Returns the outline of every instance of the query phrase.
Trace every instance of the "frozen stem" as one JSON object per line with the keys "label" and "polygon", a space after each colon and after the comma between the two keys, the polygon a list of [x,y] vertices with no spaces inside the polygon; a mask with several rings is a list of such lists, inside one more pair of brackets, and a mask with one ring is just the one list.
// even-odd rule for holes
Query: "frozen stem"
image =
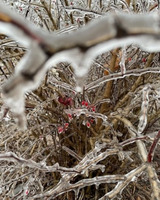
{"label": "frozen stem", "polygon": [[146,164],[143,164],[140,166],[128,173],[124,176],[125,178],[125,180],[123,181],[118,182],[118,183],[115,187],[114,189],[107,193],[101,198],[98,200],[104,200],[108,199],[106,200],[112,199],[118,195],[120,193],[122,193],[123,189],[131,182],[135,179],[133,178],[140,176],[142,172],[146,169]]}
{"label": "frozen stem", "polygon": [[[147,166],[147,170],[149,178],[152,188],[153,194],[152,194],[155,199],[158,200],[160,199],[160,183],[156,172],[152,164],[148,164]],[[129,120],[125,118],[120,116],[121,115],[117,115],[113,117],[123,122],[128,129],[129,133],[130,133],[131,137],[136,137],[138,133],[137,132],[137,131],[130,121]],[[146,163],[148,160],[148,153],[145,144],[140,140],[136,141],[136,142],[140,156],[141,159],[143,163]]]}
{"label": "frozen stem", "polygon": [[53,172],[57,171],[62,172],[75,172],[75,170],[78,174],[78,171],[74,169],[70,168],[68,169],[64,167],[60,167],[58,163],[54,164],[56,165],[50,166],[46,166],[46,163],[45,162],[37,163],[36,162],[32,160],[28,160],[24,159],[23,158],[16,155],[15,153],[11,152],[6,152],[8,153],[0,154],[0,159],[1,161],[5,161],[17,163],[21,165],[22,166],[27,166],[31,168],[35,168],[43,171]]}

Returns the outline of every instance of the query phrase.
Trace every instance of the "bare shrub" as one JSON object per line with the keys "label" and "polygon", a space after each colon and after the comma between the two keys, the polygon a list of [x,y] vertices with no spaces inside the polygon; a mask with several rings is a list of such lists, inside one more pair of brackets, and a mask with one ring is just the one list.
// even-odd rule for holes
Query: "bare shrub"
{"label": "bare shrub", "polygon": [[160,51],[159,4],[155,1],[109,1],[97,0],[79,1],[60,0],[10,1],[4,0],[4,4],[0,3],[0,53],[1,89],[0,156],[0,199],[58,199],[77,199],[86,200],[97,199],[101,200],[111,199],[160,200],[160,160],[159,147],[160,127],[159,118],[160,110],[159,93]]}

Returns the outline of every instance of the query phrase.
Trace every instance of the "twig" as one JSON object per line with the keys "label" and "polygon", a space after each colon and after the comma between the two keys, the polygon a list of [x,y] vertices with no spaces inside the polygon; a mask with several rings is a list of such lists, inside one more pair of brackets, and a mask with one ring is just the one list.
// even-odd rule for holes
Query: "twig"
{"label": "twig", "polygon": [[[158,178],[156,172],[154,168],[150,163],[147,167],[147,170],[149,177],[152,188],[153,194],[155,199],[158,200],[160,197],[160,186]],[[148,155],[147,150],[144,143],[141,141],[139,140],[136,142],[141,159],[143,163],[145,163],[149,160],[146,159],[148,159]],[[135,137],[137,135],[137,131],[130,121],[125,118],[118,115],[115,115],[117,116],[113,116],[117,119],[121,121],[127,126],[128,130],[132,137]]]}
{"label": "twig", "polygon": [[10,152],[6,152],[8,153],[0,154],[0,160],[12,162],[16,162],[20,164],[20,165],[27,166],[32,168],[36,168],[40,170],[51,172],[59,171],[60,172],[73,172],[80,173],[75,169],[70,168],[68,169],[64,167],[60,167],[58,163],[57,163],[52,166],[46,166],[46,164],[42,162],[40,163],[36,163],[35,161],[31,160],[27,160],[20,157],[15,154],[16,153]]}
{"label": "twig", "polygon": [[146,164],[142,164],[141,166],[133,170],[125,175],[126,179],[127,180],[123,181],[118,182],[118,183],[114,189],[107,193],[101,198],[98,200],[102,200],[111,199],[115,197],[116,197],[117,194],[123,191],[123,190],[126,186],[127,185],[132,181],[132,179],[136,177],[136,176],[140,176],[142,172],[146,169]]}
{"label": "twig", "polygon": [[160,138],[160,131],[158,131],[157,135],[156,135],[152,144],[149,151],[148,156],[148,161],[149,163],[152,162],[153,158],[154,150],[155,150],[157,145]]}

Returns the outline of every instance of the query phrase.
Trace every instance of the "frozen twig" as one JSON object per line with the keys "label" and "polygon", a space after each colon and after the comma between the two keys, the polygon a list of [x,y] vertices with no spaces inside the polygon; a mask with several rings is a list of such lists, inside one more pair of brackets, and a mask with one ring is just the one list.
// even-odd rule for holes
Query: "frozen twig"
{"label": "frozen twig", "polygon": [[54,164],[56,165],[50,166],[46,166],[45,162],[37,163],[35,161],[31,160],[27,160],[20,157],[15,154],[16,153],[10,152],[6,152],[8,153],[0,154],[0,160],[2,161],[6,161],[11,162],[18,163],[22,166],[27,166],[29,167],[38,169],[44,171],[53,172],[57,171],[62,172],[76,172],[78,173],[79,172],[74,169],[70,168],[68,169],[64,167],[60,167],[58,163]]}
{"label": "frozen twig", "polygon": [[[148,51],[159,51],[160,42],[159,37],[160,30],[159,28],[158,17],[155,15],[151,15],[121,14],[123,13],[115,14],[111,14],[95,21],[95,22],[89,24],[85,27],[77,31],[70,34],[63,35],[51,34],[40,31],[34,27],[22,18],[17,15],[16,13],[12,12],[1,3],[0,6],[0,30],[1,32],[10,36],[30,49],[24,61],[20,63],[19,70],[3,89],[4,94],[8,100],[7,102],[9,107],[16,113],[20,106],[22,108],[21,113],[17,113],[23,115],[24,111],[24,92],[35,89],[39,84],[47,70],[50,67],[54,64],[61,61],[67,61],[72,63],[77,79],[77,91],[81,91],[84,79],[89,69],[91,62],[95,56],[107,50],[133,43],[140,45],[144,49]],[[37,56],[42,59],[35,65],[35,59],[34,57],[35,53],[30,52],[36,52]],[[18,94],[14,95],[14,91],[19,91]],[[28,64],[26,68],[24,66],[24,62]],[[35,44],[34,48],[31,44]],[[14,99],[16,95],[18,98]],[[88,33],[92,32],[92,34]]]}
{"label": "frozen twig", "polygon": [[117,185],[116,185],[114,189],[107,193],[101,198],[98,200],[104,200],[108,199],[106,200],[113,199],[117,195],[122,192],[125,187],[137,177],[141,175],[141,174],[146,168],[146,164],[143,164],[139,167],[138,167],[125,175],[124,177],[127,178],[123,181],[119,181]]}
{"label": "frozen twig", "polygon": [[67,109],[64,111],[68,114],[71,114],[77,116],[75,117],[79,117],[81,115],[85,115],[87,117],[91,117],[96,119],[99,118],[103,120],[103,124],[107,126],[109,125],[107,116],[104,115],[100,113],[92,112],[91,112],[86,109]]}
{"label": "frozen twig", "polygon": [[105,15],[101,12],[100,12],[90,9],[83,8],[72,6],[67,6],[63,8],[65,8],[65,9],[71,12],[72,11],[73,12],[74,11],[78,11],[82,13],[84,13],[84,15],[87,13],[91,14],[95,14],[99,16]]}
{"label": "frozen twig", "polygon": [[[106,144],[102,143],[102,144],[97,143],[95,147],[91,152],[87,153],[83,159],[74,167],[75,171],[77,171],[81,174],[85,174],[88,175],[88,171],[97,169],[97,166],[99,166],[102,171],[106,170],[105,169],[105,166],[98,165],[96,164],[107,157],[111,155],[117,154],[119,151],[119,149],[108,149],[101,153],[101,150],[105,148],[106,148]],[[32,199],[40,198],[43,197],[47,197],[51,196],[54,198],[66,192],[67,191],[74,190],[75,188],[79,190],[77,187],[85,187],[87,183],[87,185],[91,185],[91,183],[95,184],[94,179],[86,179],[86,184],[82,182],[76,183],[75,185],[70,183],[71,180],[79,174],[75,172],[71,173],[67,173],[62,174],[62,177],[58,184],[52,189],[48,191],[45,193],[33,196]],[[99,177],[99,183],[104,181],[103,177]],[[116,182],[116,178],[111,177],[110,181]],[[117,176],[117,179],[122,178],[123,180],[123,177],[121,177]],[[98,178],[97,181],[98,183]]]}
{"label": "frozen twig", "polygon": [[154,140],[150,148],[148,155],[148,162],[151,162],[153,159],[153,155],[157,145],[160,138],[160,131],[158,131],[157,135],[156,135]]}
{"label": "frozen twig", "polygon": [[89,91],[99,86],[100,86],[100,85],[112,80],[123,79],[124,77],[135,76],[140,76],[144,74],[151,73],[160,73],[160,68],[158,67],[154,67],[156,68],[151,68],[139,69],[127,70],[125,74],[122,74],[121,72],[110,74],[107,76],[105,76],[94,81],[85,86],[85,89]]}
{"label": "frozen twig", "polygon": [[[149,178],[152,188],[153,194],[152,194],[155,200],[156,198],[156,200],[160,199],[160,182],[157,176],[157,174],[154,168],[151,164],[148,164],[147,166],[147,170]],[[144,143],[142,141],[138,140],[136,142],[140,156],[141,159],[143,163],[146,163],[148,160],[148,155],[147,150]],[[129,133],[130,133],[131,137],[135,137],[137,135],[137,131],[130,121],[127,119],[118,115],[115,115],[117,116],[113,116],[117,119],[121,121],[125,124],[128,129]]]}

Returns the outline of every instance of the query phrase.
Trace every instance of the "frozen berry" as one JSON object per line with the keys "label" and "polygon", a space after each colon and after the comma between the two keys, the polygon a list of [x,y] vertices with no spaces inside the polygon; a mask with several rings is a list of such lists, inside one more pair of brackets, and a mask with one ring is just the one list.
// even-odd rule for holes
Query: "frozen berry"
{"label": "frozen berry", "polygon": [[64,125],[65,129],[67,129],[69,125],[69,123],[65,123]]}
{"label": "frozen berry", "polygon": [[58,133],[60,134],[64,131],[63,127],[58,127]]}
{"label": "frozen berry", "polygon": [[86,125],[88,128],[91,126],[89,122],[87,122]]}

